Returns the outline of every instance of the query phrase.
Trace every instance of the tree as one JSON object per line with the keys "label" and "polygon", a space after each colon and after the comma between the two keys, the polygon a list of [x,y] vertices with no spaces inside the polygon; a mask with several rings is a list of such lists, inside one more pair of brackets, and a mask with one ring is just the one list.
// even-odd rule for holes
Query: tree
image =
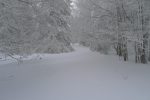
{"label": "tree", "polygon": [[136,4],[135,7],[137,8],[132,10],[132,15],[131,20],[132,18],[133,29],[135,40],[135,61],[138,63],[145,63],[143,64],[147,63],[148,58],[147,54],[148,56],[148,45],[149,31],[149,27],[148,29],[150,18],[149,13],[149,9],[147,5],[145,4],[148,3],[146,0],[136,0]]}
{"label": "tree", "polygon": [[34,21],[32,15],[31,9],[30,9],[29,5],[20,4],[20,2],[16,0],[13,1],[9,0],[2,0],[0,1],[1,7],[1,12],[0,10],[1,15],[0,24],[1,24],[0,33],[1,42],[0,43],[1,47],[0,45],[1,52],[11,55],[16,54],[21,54],[27,51],[24,51],[26,47],[24,46],[27,45],[28,45],[31,40],[30,35],[31,37],[33,33],[35,28],[34,27]]}
{"label": "tree", "polygon": [[[82,36],[81,40],[82,44],[86,45],[99,51],[99,47],[106,48],[103,46],[101,45],[105,45],[110,44],[109,47],[113,46],[118,56],[123,57],[124,61],[128,61],[128,56],[130,53],[132,49],[134,49],[135,55],[135,61],[139,63],[147,63],[149,48],[148,40],[149,38],[149,26],[150,18],[149,13],[150,9],[149,6],[150,2],[147,0],[100,0],[102,1],[96,0],[88,0],[84,1],[78,0],[78,1],[77,5],[81,14],[80,15],[80,19],[82,14],[83,18],[85,19],[80,21],[82,23],[86,22],[84,23],[86,24],[81,25],[85,27],[83,29],[85,34]],[[109,36],[109,39],[105,38],[104,36]],[[88,21],[83,21],[86,19],[88,19]],[[104,41],[101,40],[105,39],[104,40]]]}
{"label": "tree", "polygon": [[56,53],[67,52],[73,50],[70,44],[71,42],[69,31],[68,17],[69,17],[71,12],[70,9],[70,0],[12,0],[0,0],[0,52],[11,55],[19,54],[20,55],[29,54],[37,52],[40,53]]}

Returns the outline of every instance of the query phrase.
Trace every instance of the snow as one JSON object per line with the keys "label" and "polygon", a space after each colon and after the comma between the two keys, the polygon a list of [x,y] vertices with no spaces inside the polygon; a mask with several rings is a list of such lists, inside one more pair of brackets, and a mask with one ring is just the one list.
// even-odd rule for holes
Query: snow
{"label": "snow", "polygon": [[118,57],[110,55],[106,56],[95,52],[90,51],[89,49],[75,44],[75,51],[71,53],[55,54],[49,54],[39,55],[43,58],[38,60],[37,55],[33,55],[25,60],[23,63],[19,64],[15,61],[10,60],[3,62],[5,61],[0,61],[0,100],[150,100],[150,65],[135,64],[131,62],[118,61]]}

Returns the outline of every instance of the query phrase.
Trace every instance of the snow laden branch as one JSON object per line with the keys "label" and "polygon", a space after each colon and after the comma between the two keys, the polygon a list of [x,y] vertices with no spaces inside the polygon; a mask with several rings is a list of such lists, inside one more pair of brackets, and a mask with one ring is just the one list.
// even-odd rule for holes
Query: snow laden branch
{"label": "snow laden branch", "polygon": [[29,55],[35,53],[56,53],[69,52],[73,50],[71,46],[71,39],[69,23],[69,18],[71,13],[70,6],[69,6],[71,2],[68,0],[16,0],[0,0],[0,30],[0,48],[5,52],[2,52],[7,54],[22,55]]}
{"label": "snow laden branch", "polygon": [[[150,46],[149,40],[150,34],[149,25],[150,27],[150,6],[149,8],[150,2],[147,0],[96,0],[78,0],[78,3],[76,4],[78,8],[80,13],[79,12],[78,18],[74,19],[73,26],[75,26],[78,28],[73,28],[73,30],[82,33],[79,38],[78,40],[81,44],[90,47],[93,51],[93,49],[100,52],[105,51],[109,52],[110,51],[115,50],[117,55],[125,61],[127,61],[130,59],[130,55],[134,55],[135,57],[135,62],[137,63],[141,63],[145,64],[148,63],[148,58],[150,58],[149,46]],[[76,23],[77,20],[80,23]],[[78,26],[76,25],[80,26],[82,27],[77,27]]]}

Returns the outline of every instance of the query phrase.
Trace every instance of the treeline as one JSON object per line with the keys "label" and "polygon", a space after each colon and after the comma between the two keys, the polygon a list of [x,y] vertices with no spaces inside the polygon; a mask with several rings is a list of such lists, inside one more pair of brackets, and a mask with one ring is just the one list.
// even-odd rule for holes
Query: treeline
{"label": "treeline", "polygon": [[[78,16],[76,16],[74,20],[80,20],[80,23],[77,23],[82,27],[79,32],[82,32],[81,38],[79,40],[81,44],[91,47],[94,50],[106,53],[108,53],[112,47],[116,52],[116,54],[124,59],[124,61],[128,61],[131,55],[135,54],[134,55],[136,64],[137,63],[141,63],[145,64],[149,62],[150,60],[150,29],[149,31],[150,25],[150,1],[148,0],[100,0],[102,1],[96,0],[78,0],[77,5],[80,8]],[[74,25],[74,23],[71,24]]]}
{"label": "treeline", "polygon": [[55,53],[68,52],[72,50],[73,50],[70,44],[71,41],[69,31],[70,31],[68,23],[68,19],[71,13],[70,6],[71,1],[69,0],[0,0],[0,53],[2,53],[8,55],[23,55],[35,53]]}

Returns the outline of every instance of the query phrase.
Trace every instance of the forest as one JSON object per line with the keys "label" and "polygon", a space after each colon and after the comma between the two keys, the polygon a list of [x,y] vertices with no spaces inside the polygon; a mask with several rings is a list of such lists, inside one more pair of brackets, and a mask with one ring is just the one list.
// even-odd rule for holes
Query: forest
{"label": "forest", "polygon": [[0,100],[150,100],[150,0],[0,0]]}
{"label": "forest", "polygon": [[149,31],[150,13],[150,0],[12,0],[1,0],[0,3],[0,52],[8,56],[21,55],[21,56],[34,54],[35,53],[58,53],[69,52],[73,51],[71,44],[78,43],[84,46],[91,48],[91,50],[99,52],[104,54],[108,54],[112,51],[117,53],[116,54],[125,61],[129,61],[130,57],[135,60],[136,63],[141,63],[146,64],[150,59],[150,35]]}
{"label": "forest", "polygon": [[76,4],[77,8],[74,12],[76,16],[72,19],[74,20],[72,24],[72,30],[81,35],[75,35],[78,40],[81,44],[89,47],[93,50],[107,54],[112,49],[116,51],[116,55],[117,55],[125,60],[123,61],[128,61],[130,57],[131,56],[135,56],[131,58],[134,58],[136,63],[142,63],[144,64],[149,62],[147,61],[150,61],[150,35],[149,31],[150,25],[149,26],[150,18],[150,1],[148,0],[83,0],[79,0]]}

